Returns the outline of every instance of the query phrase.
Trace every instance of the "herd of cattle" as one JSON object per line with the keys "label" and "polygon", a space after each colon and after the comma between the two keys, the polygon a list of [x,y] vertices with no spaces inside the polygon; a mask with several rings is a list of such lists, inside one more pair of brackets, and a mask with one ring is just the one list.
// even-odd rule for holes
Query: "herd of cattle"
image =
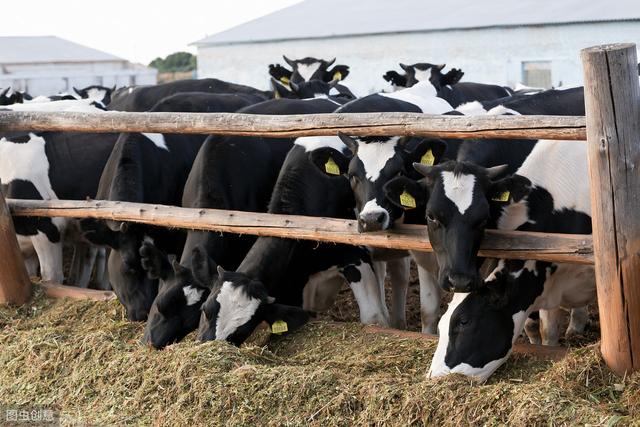
{"label": "herd of cattle", "polygon": [[[392,251],[345,245],[199,231],[183,231],[126,222],[15,217],[14,222],[28,271],[46,281],[63,282],[63,245],[74,249],[67,282],[84,287],[90,285],[114,290],[131,321],[147,321],[143,342],[160,349],[196,330],[199,341],[218,339],[241,345],[263,320],[279,332],[291,332],[308,321],[310,313],[328,309],[345,282],[353,290],[362,322],[406,328],[405,309],[411,257],[418,266],[423,333],[439,333],[439,342],[429,372],[432,377],[458,372],[484,381],[508,358],[514,342],[524,329],[532,342],[557,346],[562,309],[572,310],[567,334],[581,333],[588,319],[585,306],[596,298],[593,267],[520,260],[483,260],[476,255],[486,228],[584,234],[592,232],[585,143],[541,140],[447,140],[410,137],[363,137],[345,135],[291,138],[138,133],[88,134],[61,132],[4,133],[0,141],[0,177],[6,197],[26,199],[91,199],[355,219],[361,232],[391,229],[398,223],[426,224],[434,253]],[[290,68],[278,64],[269,66],[273,90],[266,91],[213,79],[187,80],[152,86],[112,88],[93,86],[67,94],[34,98],[7,88],[0,95],[2,110],[70,111],[231,112],[251,114],[293,114],[389,112],[466,115],[527,114],[584,115],[583,89],[519,89],[460,81],[464,73],[455,68],[443,74],[444,65],[417,63],[383,75],[394,89],[357,98],[343,83],[350,67],[315,58],[285,59]],[[439,320],[441,289],[455,292],[446,312]],[[388,272],[392,293],[391,311],[386,307],[383,283]]]}

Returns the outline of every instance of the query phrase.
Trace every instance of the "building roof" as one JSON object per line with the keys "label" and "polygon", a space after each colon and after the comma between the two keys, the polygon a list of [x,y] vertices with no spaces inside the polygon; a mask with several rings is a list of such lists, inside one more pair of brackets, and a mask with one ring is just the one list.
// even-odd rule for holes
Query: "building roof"
{"label": "building roof", "polygon": [[126,61],[119,57],[88,47],[54,36],[31,36],[29,37],[0,37],[0,64],[44,63],[59,62],[92,62],[115,61]]}
{"label": "building roof", "polygon": [[487,1],[471,0],[445,1],[421,0],[306,0],[302,2],[197,41],[194,45],[215,45],[299,39],[340,37],[361,35],[497,27],[577,23],[584,22],[640,20],[640,0],[492,0]]}

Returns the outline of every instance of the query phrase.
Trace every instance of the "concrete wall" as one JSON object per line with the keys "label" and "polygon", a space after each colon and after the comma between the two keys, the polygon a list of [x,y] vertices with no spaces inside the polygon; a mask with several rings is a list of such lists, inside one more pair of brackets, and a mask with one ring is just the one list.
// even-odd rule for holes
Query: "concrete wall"
{"label": "concrete wall", "polygon": [[397,62],[413,63],[418,62],[447,63],[448,67],[459,67],[465,72],[464,81],[470,81],[514,85],[522,79],[522,61],[552,61],[552,84],[568,86],[582,84],[582,73],[579,49],[593,45],[616,42],[633,42],[640,45],[640,22],[593,23],[528,27],[457,30],[408,34],[390,34],[375,36],[290,41],[198,47],[198,77],[213,77],[263,88],[268,88],[267,64],[278,62],[283,64],[282,53],[291,58],[310,56],[325,58],[337,57],[337,62],[351,66],[351,74],[344,83],[359,95],[390,88],[381,76],[389,69],[399,69]]}

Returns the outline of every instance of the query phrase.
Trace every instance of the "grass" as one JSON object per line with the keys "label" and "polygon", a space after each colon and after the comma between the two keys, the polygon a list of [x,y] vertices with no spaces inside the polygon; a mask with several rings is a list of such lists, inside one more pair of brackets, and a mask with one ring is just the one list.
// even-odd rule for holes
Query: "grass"
{"label": "grass", "polygon": [[624,379],[612,375],[601,360],[596,345],[571,350],[561,362],[538,361],[528,356],[515,356],[484,385],[474,385],[460,375],[429,381],[424,375],[435,347],[435,342],[374,334],[353,323],[312,323],[289,337],[275,337],[262,330],[240,349],[218,342],[196,344],[191,337],[160,352],[139,345],[143,325],[128,323],[118,302],[98,302],[50,300],[39,294],[29,306],[0,309],[0,394],[5,405],[50,405],[61,409],[63,424],[246,425],[402,425],[425,423],[444,426],[465,424],[562,425],[640,425],[640,373]]}

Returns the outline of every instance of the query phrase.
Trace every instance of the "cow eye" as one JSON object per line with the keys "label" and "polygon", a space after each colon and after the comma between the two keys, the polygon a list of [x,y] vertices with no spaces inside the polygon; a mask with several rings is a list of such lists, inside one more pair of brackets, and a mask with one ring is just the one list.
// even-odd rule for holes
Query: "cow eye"
{"label": "cow eye", "polygon": [[428,214],[427,212],[427,217],[428,223],[434,226],[438,226],[442,224],[440,222],[433,214],[434,213],[429,212]]}

